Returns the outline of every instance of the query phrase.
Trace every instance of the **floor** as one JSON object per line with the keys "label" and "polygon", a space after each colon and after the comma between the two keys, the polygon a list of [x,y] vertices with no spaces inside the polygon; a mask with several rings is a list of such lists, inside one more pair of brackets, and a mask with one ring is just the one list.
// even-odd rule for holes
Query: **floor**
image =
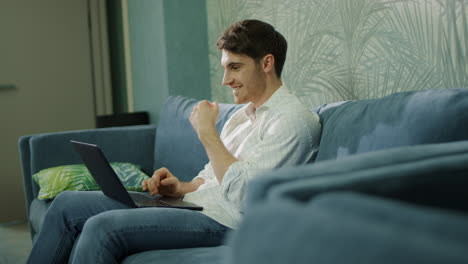
{"label": "floor", "polygon": [[15,222],[0,223],[0,264],[9,264],[26,263],[27,257],[31,249],[31,240],[30,236],[28,223],[25,221],[13,221]]}

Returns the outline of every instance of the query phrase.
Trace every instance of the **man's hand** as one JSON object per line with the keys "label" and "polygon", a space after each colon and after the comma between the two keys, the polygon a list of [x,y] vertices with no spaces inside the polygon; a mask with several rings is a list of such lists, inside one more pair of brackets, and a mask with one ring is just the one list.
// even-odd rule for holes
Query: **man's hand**
{"label": "man's hand", "polygon": [[200,102],[194,107],[192,112],[190,116],[190,122],[192,126],[198,135],[199,137],[205,133],[209,133],[216,132],[217,134],[216,127],[216,122],[218,118],[219,112],[219,106],[217,102],[212,103],[206,100]]}
{"label": "man's hand", "polygon": [[224,176],[230,165],[237,161],[237,160],[226,148],[221,140],[215,125],[219,114],[219,106],[217,102],[211,103],[205,99],[196,105],[192,112],[190,118],[191,123],[206,151],[214,171],[219,183],[221,183]]}
{"label": "man's hand", "polygon": [[144,191],[149,191],[151,195],[160,194],[164,196],[176,197],[180,197],[184,195],[181,189],[181,183],[178,178],[173,175],[167,168],[162,168],[155,171],[152,177],[148,180],[144,180],[142,183],[142,187]]}

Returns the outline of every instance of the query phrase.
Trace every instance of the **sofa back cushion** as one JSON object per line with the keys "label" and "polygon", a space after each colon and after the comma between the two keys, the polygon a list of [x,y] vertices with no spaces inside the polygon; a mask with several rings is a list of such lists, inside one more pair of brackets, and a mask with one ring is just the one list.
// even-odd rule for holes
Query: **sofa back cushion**
{"label": "sofa back cushion", "polygon": [[428,90],[398,93],[378,99],[351,101],[320,109],[319,113],[322,124],[322,132],[320,146],[316,161],[322,160],[339,159],[348,155],[373,151],[394,147],[421,144],[438,143],[463,140],[468,139],[468,89],[437,89],[435,90]]}
{"label": "sofa back cushion", "polygon": [[[171,96],[166,99],[162,110],[156,134],[154,170],[158,169],[162,167],[166,167],[177,177],[183,181],[189,181],[196,176],[203,169],[205,164],[208,163],[208,158],[204,149],[190,123],[189,118],[193,108],[199,101],[197,100],[180,96]],[[234,112],[238,110],[242,105],[226,104],[219,104],[220,108],[219,117],[216,126],[219,132],[222,130],[224,124]]]}

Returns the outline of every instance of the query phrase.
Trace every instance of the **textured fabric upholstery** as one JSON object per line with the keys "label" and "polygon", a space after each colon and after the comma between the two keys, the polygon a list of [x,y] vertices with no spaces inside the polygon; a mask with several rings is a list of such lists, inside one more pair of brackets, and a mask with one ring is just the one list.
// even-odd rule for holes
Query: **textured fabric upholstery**
{"label": "textured fabric upholstery", "polygon": [[311,200],[303,203],[288,199],[272,199],[256,208],[255,214],[246,215],[243,223],[237,232],[232,233],[228,243],[231,249],[226,255],[226,264],[247,263],[264,264],[303,263],[337,264],[346,263],[373,264],[412,264],[416,263],[435,264],[444,263],[457,264],[468,263],[466,251],[468,247],[468,214],[450,213],[434,209],[418,207],[410,204],[354,193],[338,192],[322,194]]}
{"label": "textured fabric upholstery", "polygon": [[[208,161],[208,158],[205,151],[189,121],[189,117],[193,108],[199,101],[181,96],[170,96],[165,102],[161,115],[156,136],[154,160],[154,169],[165,167],[169,169],[175,176],[184,181],[189,181],[197,175]],[[224,124],[233,113],[242,106],[230,104],[220,104],[220,108],[219,117],[216,126],[220,132]]]}
{"label": "textured fabric upholstery", "polygon": [[[82,163],[82,161],[73,149],[69,141],[74,140],[92,143],[99,145],[110,161],[125,161],[140,165],[144,172],[149,173],[153,171],[153,163],[154,143],[156,126],[136,126],[98,129],[39,134],[31,136],[24,136],[19,139],[20,152],[22,164],[23,181],[24,181],[27,210],[29,218],[36,219],[35,222],[40,223],[44,214],[39,211],[48,209],[42,206],[35,209],[34,216],[30,210],[32,202],[38,195],[39,187],[32,179],[33,174],[43,169],[56,166],[63,165]],[[33,238],[37,230],[31,224],[31,235]]]}
{"label": "textured fabric upholstery", "polygon": [[461,141],[439,144],[431,144],[416,146],[408,146],[375,152],[356,155],[339,160],[324,161],[300,167],[279,169],[259,177],[251,183],[248,193],[247,204],[255,204],[265,202],[263,200],[282,197],[302,201],[308,200],[323,192],[342,190],[356,191],[401,200],[418,204],[443,208],[449,208],[468,212],[468,173],[468,141]]}
{"label": "textured fabric upholstery", "polygon": [[[31,163],[31,175],[43,169],[61,165],[78,164],[82,162],[78,155],[73,149],[69,141],[76,140],[99,145],[110,162],[117,161],[129,162],[140,165],[143,171],[147,173],[152,171],[152,146],[154,142],[156,127],[152,126],[134,126],[136,127],[112,128],[93,130],[89,130],[42,134],[34,136],[30,139]],[[34,182],[33,187],[34,197],[37,197],[38,187]]]}
{"label": "textured fabric upholstery", "polygon": [[349,155],[401,146],[445,142],[468,139],[468,89],[437,89],[393,94],[379,99],[352,101],[326,109],[320,114],[323,128],[319,152],[315,161],[341,158]]}
{"label": "textured fabric upholstery", "polygon": [[[232,249],[229,263],[306,263],[308,259],[318,263],[464,263],[468,260],[465,249],[468,245],[468,168],[468,140],[448,143],[409,146],[356,155],[338,160],[318,162],[314,164],[295,168],[283,168],[259,177],[251,183],[244,220],[237,231],[232,234],[228,244]],[[354,194],[332,194],[341,192],[353,192]]]}
{"label": "textured fabric upholstery", "polygon": [[47,209],[48,209],[52,200],[40,200],[36,198],[32,202],[30,206],[30,207],[29,221],[33,231],[34,230],[38,231],[41,229]]}

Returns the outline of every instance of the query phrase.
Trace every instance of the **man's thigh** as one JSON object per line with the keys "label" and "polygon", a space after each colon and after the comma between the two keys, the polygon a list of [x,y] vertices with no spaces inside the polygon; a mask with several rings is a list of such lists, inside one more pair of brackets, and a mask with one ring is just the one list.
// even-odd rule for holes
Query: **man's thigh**
{"label": "man's thigh", "polygon": [[199,212],[184,209],[162,208],[138,208],[136,209],[114,210],[104,212],[92,217],[86,222],[72,257],[77,263],[100,259],[104,262],[112,263],[112,261],[122,259],[128,255],[139,252],[160,249],[173,249],[195,247],[203,247],[216,246],[222,244],[225,234],[230,229]]}
{"label": "man's thigh", "polygon": [[96,238],[97,233],[103,240],[122,240],[128,245],[133,245],[140,249],[148,250],[152,249],[192,247],[195,245],[218,245],[229,228],[216,222],[216,221],[197,211],[183,209],[165,208],[139,208],[137,209],[115,210],[103,212],[89,219],[85,225],[83,232],[91,233]]}
{"label": "man's thigh", "polygon": [[122,209],[128,209],[127,206],[104,195],[101,191],[66,191],[59,194],[52,203],[49,209],[50,213],[54,214],[58,214],[63,217],[70,224],[73,222],[83,222],[87,219],[100,213],[111,210]]}

